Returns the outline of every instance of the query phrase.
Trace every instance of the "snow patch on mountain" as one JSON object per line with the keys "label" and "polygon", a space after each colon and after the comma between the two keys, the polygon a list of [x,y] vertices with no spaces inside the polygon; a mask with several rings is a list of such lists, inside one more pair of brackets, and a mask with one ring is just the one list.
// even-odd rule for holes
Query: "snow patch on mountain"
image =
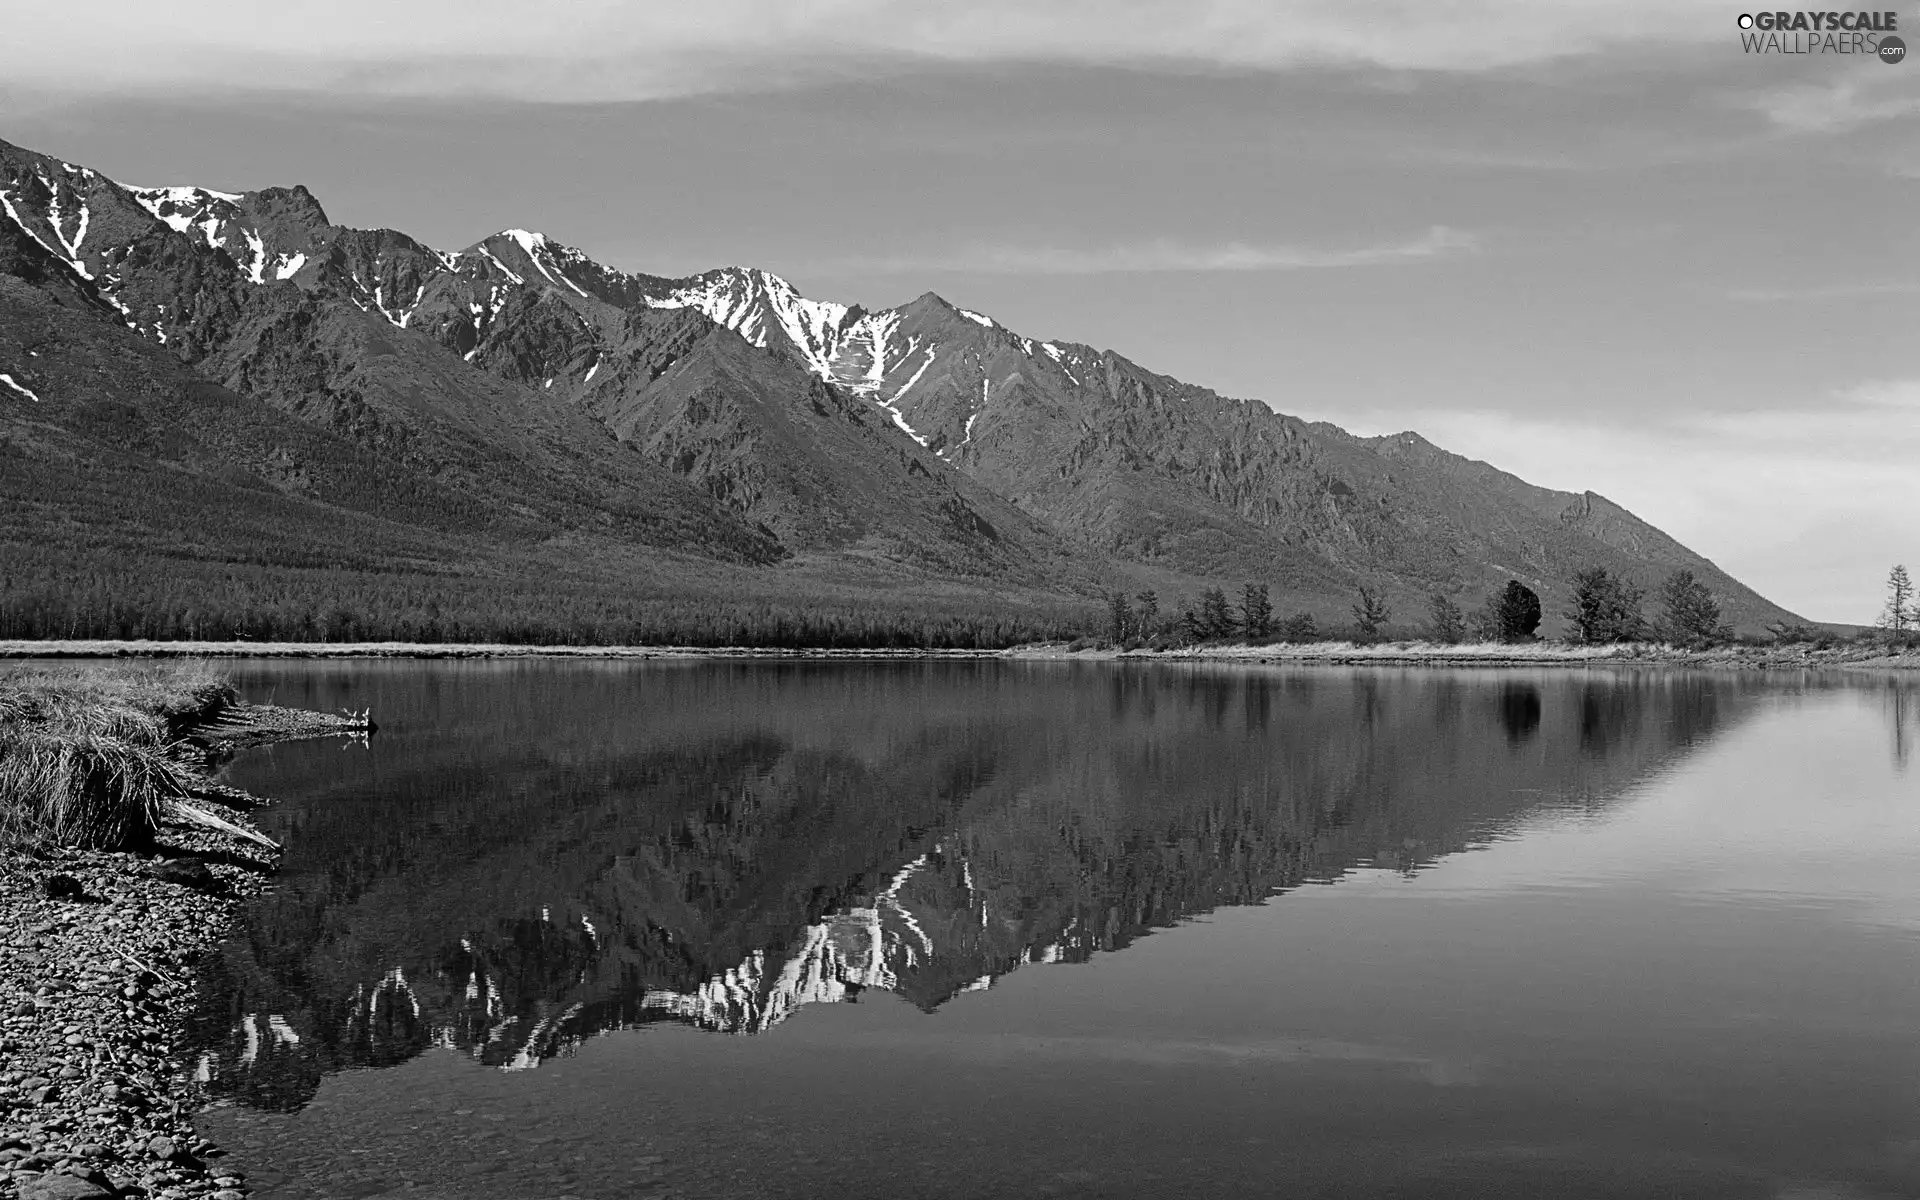
{"label": "snow patch on mountain", "polygon": [[1041,348],[1067,375],[1070,380],[1077,385],[1081,382],[1073,371],[1071,364],[1076,361],[1061,347],[1051,342],[1042,342]]}
{"label": "snow patch on mountain", "polygon": [[65,258],[84,279],[92,280],[93,276],[86,268],[80,254],[79,247],[84,242],[90,218],[90,210],[83,200],[80,205],[75,235],[69,240],[63,229],[65,221],[58,187],[41,176],[41,182],[49,191],[48,220],[54,235],[66,251]]}
{"label": "snow patch on mountain", "polygon": [[251,230],[244,230],[243,235],[250,248],[249,262],[246,268],[249,280],[257,285],[264,282],[264,273],[267,257],[264,241],[257,233]]}
{"label": "snow patch on mountain", "polygon": [[197,186],[180,186],[150,187],[123,183],[118,185],[151,211],[154,204],[169,202],[179,205],[187,205],[200,202],[209,197],[237,204],[243,198],[243,194],[225,192]]}
{"label": "snow patch on mountain", "polygon": [[547,241],[546,234],[515,228],[511,228],[501,231],[501,235],[513,240],[529,258],[533,258],[537,250],[544,247]]}
{"label": "snow patch on mountain", "polygon": [[[742,268],[727,268],[701,275],[668,292],[651,296],[645,301],[654,308],[694,308],[764,350],[778,337],[820,378],[873,400],[903,432],[924,448],[931,442],[908,421],[897,405],[933,363],[934,347],[921,348],[920,336],[909,337],[904,348],[897,343],[903,315],[898,309],[867,313],[852,306],[803,298],[789,282],[769,272]],[[889,376],[902,368],[919,352],[926,355],[910,377],[889,398],[884,395]],[[959,308],[961,316],[986,328],[998,324],[986,315]],[[943,451],[939,456],[945,462],[951,455]]]}
{"label": "snow patch on mountain", "polygon": [[157,219],[165,223],[176,232],[185,233],[194,223],[198,189],[189,187],[151,188],[123,185],[135,201]]}
{"label": "snow patch on mountain", "polygon": [[479,252],[498,269],[516,284],[524,285],[525,281],[523,277],[506,266],[488,249],[483,245],[479,247]]}
{"label": "snow patch on mountain", "polygon": [[931,348],[926,351],[926,359],[910,378],[901,387],[884,406],[890,407],[898,402],[919,380],[935,359],[935,351]]}
{"label": "snow patch on mountain", "polygon": [[[852,387],[857,394],[868,395],[876,394],[884,385],[889,362],[888,355],[892,337],[897,330],[899,322],[899,314],[889,311],[862,317],[848,341],[863,334],[868,344],[870,359],[866,371]],[[902,360],[913,351],[916,341],[910,341],[902,356]]]}
{"label": "snow patch on mountain", "polygon": [[178,233],[186,234],[198,227],[201,241],[214,248],[226,248],[226,238],[221,231],[224,224],[242,217],[238,204],[243,195],[190,186],[144,188],[120,185],[148,212]]}
{"label": "snow patch on mountain", "polygon": [[0,205],[12,221],[37,244],[51,256],[64,262],[84,279],[91,281],[95,278],[79,257],[76,247],[85,236],[87,213],[83,204],[78,233],[70,243],[61,230],[62,221],[58,189],[43,176],[36,176],[50,195],[48,223],[55,237],[66,250],[64,254],[50,245],[32,229],[13,204],[14,193],[8,189],[0,189]]}
{"label": "snow patch on mountain", "polygon": [[[958,449],[971,443],[974,429],[988,402],[992,380],[983,376],[981,395],[971,406],[971,410],[963,428],[963,439],[956,448],[939,450],[938,456],[946,461],[951,461],[951,457]],[[968,887],[971,892],[971,884],[969,878]]]}
{"label": "snow patch on mountain", "polygon": [[890,399],[876,400],[877,405],[887,411],[895,424],[918,444],[924,447],[929,444],[929,439],[919,433],[906,420],[897,406],[899,400],[921,377],[934,360],[935,352],[930,348],[926,353],[926,358],[912,376]]}
{"label": "snow patch on mountain", "polygon": [[12,221],[50,255],[59,258],[59,254],[32,230],[30,226],[21,218],[12,201],[10,190],[0,188],[0,205]]}
{"label": "snow patch on mountain", "polygon": [[916,431],[905,419],[898,409],[889,405],[885,406],[891,418],[896,425],[918,444],[925,448],[929,443],[929,439]]}
{"label": "snow patch on mountain", "polygon": [[0,383],[36,403],[40,402],[40,397],[24,385],[14,380],[10,374],[0,372]]}

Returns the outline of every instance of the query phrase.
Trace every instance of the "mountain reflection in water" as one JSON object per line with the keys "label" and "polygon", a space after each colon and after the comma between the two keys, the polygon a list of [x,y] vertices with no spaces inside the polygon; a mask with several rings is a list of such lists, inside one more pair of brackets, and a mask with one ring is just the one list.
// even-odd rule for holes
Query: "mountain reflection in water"
{"label": "mountain reflection in water", "polygon": [[492,1067],[529,1068],[595,1034],[661,1020],[737,1034],[768,1031],[802,1007],[890,991],[926,1011],[1034,963],[1080,962],[1220,906],[1250,904],[1366,866],[1415,873],[1441,857],[1485,844],[1548,810],[1600,808],[1752,710],[1760,685],[1734,676],[1620,672],[1434,673],[977,663],[598,665],[525,663],[260,667],[245,690],[319,708],[371,706],[383,729],[370,750],[309,743],[241,759],[233,781],[281,800],[261,816],[288,849],[276,889],[255,901],[205,978],[196,1029],[210,1092],[264,1108],[298,1109],[332,1070],[396,1065],[433,1046],[451,1046]]}

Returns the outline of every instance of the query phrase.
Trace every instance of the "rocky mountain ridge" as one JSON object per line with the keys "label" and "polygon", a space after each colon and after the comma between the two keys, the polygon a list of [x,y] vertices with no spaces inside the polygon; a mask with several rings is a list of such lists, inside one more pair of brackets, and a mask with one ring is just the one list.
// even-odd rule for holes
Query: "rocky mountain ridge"
{"label": "rocky mountain ridge", "polygon": [[[509,228],[456,252],[433,249],[401,232],[339,227],[304,186],[232,193],[196,187],[127,187],[92,170],[0,143],[0,232],[40,261],[38,289],[62,289],[214,383],[424,472],[481,490],[497,458],[588,495],[610,482],[688,494],[706,522],[737,529],[721,539],[674,534],[673,549],[762,563],[797,558],[1085,596],[1147,582],[1269,580],[1282,607],[1340,615],[1356,586],[1381,587],[1409,619],[1432,590],[1470,601],[1513,576],[1553,599],[1576,568],[1598,563],[1652,580],[1684,566],[1716,588],[1735,622],[1750,629],[1791,616],[1605,497],[1550,491],[1433,446],[1413,433],[1366,439],[1152,372],[1113,351],[1028,337],[931,293],[881,311],[810,298],[773,273],[731,266],[681,280],[621,271],[540,232]],[[9,380],[39,397],[40,364],[6,359]],[[591,527],[590,503],[560,519],[567,528]]]}

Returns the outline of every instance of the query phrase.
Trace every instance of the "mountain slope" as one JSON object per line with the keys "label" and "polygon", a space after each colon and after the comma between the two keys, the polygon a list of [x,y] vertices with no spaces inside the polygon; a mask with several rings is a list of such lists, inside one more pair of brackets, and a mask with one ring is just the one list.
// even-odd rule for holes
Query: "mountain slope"
{"label": "mountain slope", "polygon": [[[850,308],[828,337],[739,304],[735,290],[713,312],[788,340],[788,352],[879,405],[936,454],[1031,512],[1107,553],[1204,577],[1268,578],[1295,601],[1339,615],[1356,584],[1383,587],[1403,614],[1422,610],[1425,594],[1436,589],[1473,600],[1513,576],[1530,583],[1556,611],[1573,571],[1595,563],[1651,581],[1677,569],[1691,569],[1721,596],[1730,619],[1750,630],[1791,615],[1604,496],[1551,491],[1439,449],[1413,433],[1362,439],[1325,423],[1309,423],[1148,371],[1120,355],[1074,344],[1035,341],[929,293],[900,308],[870,314]],[[685,295],[712,296],[703,276]]]}
{"label": "mountain slope", "polygon": [[[1471,602],[1512,576],[1536,587],[1556,615],[1574,570],[1599,563],[1652,582],[1678,567],[1700,574],[1742,629],[1792,617],[1605,497],[1545,490],[1407,435],[1364,439],[1156,374],[1113,352],[1026,337],[930,293],[885,311],[811,299],[767,272],[729,267],[682,280],[618,271],[537,232],[508,228],[458,252],[437,251],[398,231],[338,227],[303,186],[224,193],[196,187],[123,187],[95,171],[0,143],[0,223],[14,279],[125,338],[162,348],[174,364],[444,491],[439,509],[497,538],[585,537],[750,567],[774,565],[856,589],[940,580],[984,592],[1090,599],[1106,589],[1267,580],[1279,606],[1341,620],[1358,585],[1381,588],[1408,622],[1434,590]],[[19,378],[41,369],[0,358]]]}
{"label": "mountain slope", "polygon": [[460,253],[455,270],[429,286],[409,315],[415,326],[482,369],[588,414],[624,441],[801,552],[840,552],[895,561],[947,575],[1063,581],[1084,580],[1089,572],[1053,531],[939,460],[857,399],[809,374],[794,360],[768,353],[686,306],[648,302],[648,279],[621,279],[539,235],[509,230]]}
{"label": "mountain slope", "polygon": [[[27,372],[47,374],[68,357],[77,371],[90,361],[109,390],[153,374],[179,378],[179,368],[296,418],[302,431],[321,429],[369,450],[390,471],[401,471],[443,494],[445,512],[428,525],[459,525],[527,536],[546,535],[561,527],[596,527],[639,543],[719,554],[732,561],[771,562],[781,553],[767,536],[714,507],[706,497],[619,446],[595,422],[509,387],[446,356],[437,345],[326,293],[280,282],[252,283],[261,272],[235,263],[227,244],[243,237],[252,248],[301,236],[317,249],[325,214],[300,190],[214,199],[217,211],[194,226],[215,239],[199,243],[136,203],[145,193],[127,193],[97,174],[0,147],[16,261],[79,296],[92,295],[168,353],[144,354],[145,339],[117,337],[98,320],[48,321],[37,327],[49,348],[20,345],[18,355],[44,358]],[[143,367],[99,370],[101,362],[137,360]],[[6,323],[17,338],[29,329],[24,317]],[[168,199],[153,206],[184,225]],[[31,306],[33,297],[15,288],[12,303]]]}
{"label": "mountain slope", "polygon": [[513,494],[512,506],[573,526],[597,520],[608,534],[660,541],[624,520],[696,504],[726,518],[669,545],[764,561],[795,555],[848,555],[955,578],[1091,592],[1090,567],[1053,532],[939,463],[864,406],[780,358],[761,353],[698,313],[656,311],[637,298],[634,279],[596,268],[582,255],[523,231],[506,231],[457,254],[441,254],[397,232],[336,227],[303,187],[232,194],[185,187],[123,189],[94,172],[6,147],[8,211],[17,230],[48,245],[139,333],[169,347],[204,376],[430,473]]}
{"label": "mountain slope", "polygon": [[[9,517],[0,534],[0,589],[9,617],[53,630],[139,636],[161,629],[218,636],[341,636],[421,618],[418,636],[460,636],[461,629],[504,633],[497,622],[516,621],[522,636],[547,637],[622,598],[635,613],[672,578],[681,590],[739,590],[727,573],[770,560],[775,546],[669,478],[658,491],[613,496],[627,517],[608,517],[604,493],[589,502],[548,487],[531,506],[504,485],[517,477],[505,470],[486,488],[452,471],[425,471],[374,446],[242,396],[186,368],[163,345],[128,335],[111,307],[102,312],[85,292],[33,285],[35,267],[58,279],[61,263],[0,228],[0,362],[13,386],[0,389],[0,501]],[[278,614],[270,628],[248,623],[260,610]],[[670,548],[676,540],[703,547],[699,556]],[[713,555],[728,545],[738,549],[731,561]]]}

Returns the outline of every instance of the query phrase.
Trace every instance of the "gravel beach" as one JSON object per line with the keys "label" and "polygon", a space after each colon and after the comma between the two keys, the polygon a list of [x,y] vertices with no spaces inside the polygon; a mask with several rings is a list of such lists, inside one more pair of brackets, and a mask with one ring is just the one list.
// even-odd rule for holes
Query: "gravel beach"
{"label": "gravel beach", "polygon": [[241,839],[171,831],[151,855],[100,852],[0,850],[0,1026],[0,1196],[36,1200],[80,1200],[107,1196],[237,1199],[247,1193],[243,1181],[220,1170],[218,1151],[197,1139],[192,1130],[193,1084],[174,1056],[191,996],[193,962],[222,936],[240,899],[263,888],[278,855]]}

